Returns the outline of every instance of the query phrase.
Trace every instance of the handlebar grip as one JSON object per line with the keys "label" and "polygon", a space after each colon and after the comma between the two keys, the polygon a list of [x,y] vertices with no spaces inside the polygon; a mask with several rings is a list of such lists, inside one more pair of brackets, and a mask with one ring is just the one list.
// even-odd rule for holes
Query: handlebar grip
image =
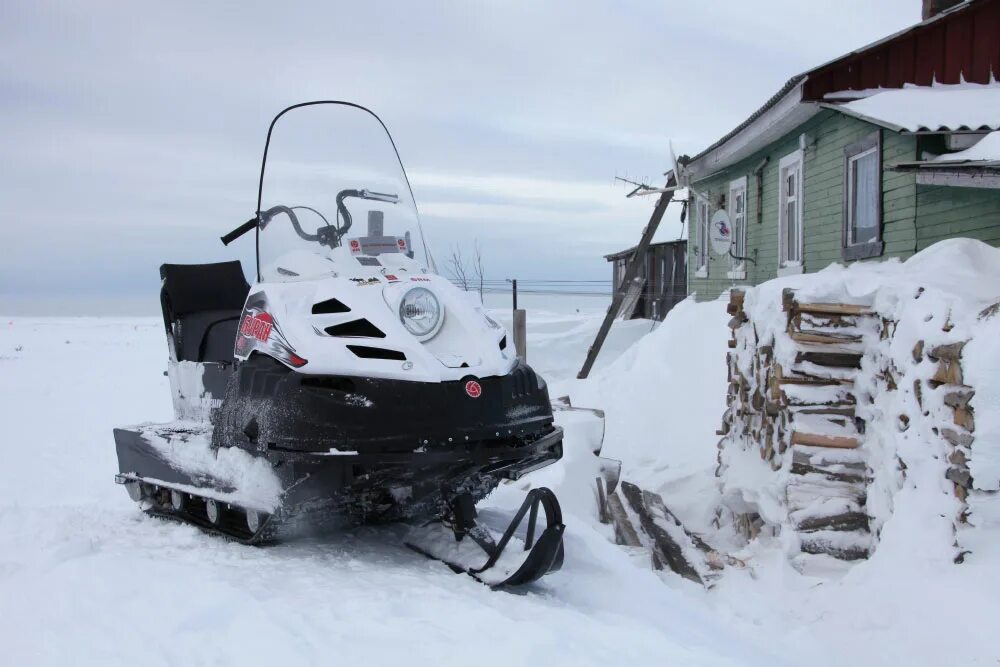
{"label": "handlebar grip", "polygon": [[230,232],[220,238],[223,244],[227,246],[232,242],[254,228],[258,226],[258,217],[256,216],[249,220]]}

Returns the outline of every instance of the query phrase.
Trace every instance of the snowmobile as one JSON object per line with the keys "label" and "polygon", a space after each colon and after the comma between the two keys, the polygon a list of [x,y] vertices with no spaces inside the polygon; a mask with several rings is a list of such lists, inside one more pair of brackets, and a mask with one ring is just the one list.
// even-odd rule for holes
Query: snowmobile
{"label": "snowmobile", "polygon": [[176,421],[114,430],[119,467],[116,479],[148,514],[177,519],[249,545],[282,540],[309,525],[410,522],[407,545],[497,588],[525,584],[562,567],[564,526],[558,501],[548,488],[532,489],[507,529],[484,525],[474,506],[504,480],[514,480],[562,458],[562,430],[555,425],[545,381],[517,357],[504,329],[469,295],[436,272],[402,161],[386,126],[372,111],[350,102],[324,101],[294,105],[281,111],[270,124],[261,165],[256,215],[220,239],[227,245],[252,230],[256,237],[256,282],[248,285],[239,261],[197,265],[163,264],[161,302],[169,352],[168,373]]}

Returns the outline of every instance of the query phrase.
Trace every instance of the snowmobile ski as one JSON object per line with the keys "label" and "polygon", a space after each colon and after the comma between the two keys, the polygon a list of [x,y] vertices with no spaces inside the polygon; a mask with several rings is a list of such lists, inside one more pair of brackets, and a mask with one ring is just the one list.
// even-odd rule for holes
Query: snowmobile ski
{"label": "snowmobile ski", "polygon": [[[469,496],[460,496],[453,501],[450,513],[446,519],[413,531],[405,544],[415,551],[445,564],[455,572],[467,574],[494,589],[510,588],[532,583],[546,574],[559,570],[563,562],[563,534],[565,529],[558,500],[549,488],[541,487],[531,490],[507,527],[497,540],[489,528],[477,520],[475,505]],[[546,523],[541,533],[536,539],[540,506],[543,510]],[[523,531],[519,530],[528,515]]]}

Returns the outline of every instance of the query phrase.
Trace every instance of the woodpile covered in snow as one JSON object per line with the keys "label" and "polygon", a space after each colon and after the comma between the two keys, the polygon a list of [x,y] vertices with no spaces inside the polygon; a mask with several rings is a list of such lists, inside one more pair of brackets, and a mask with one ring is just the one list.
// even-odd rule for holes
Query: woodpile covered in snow
{"label": "woodpile covered in snow", "polygon": [[[802,552],[852,560],[867,557],[871,547],[868,517],[865,510],[868,474],[865,452],[861,447],[865,423],[857,416],[854,383],[868,340],[878,338],[881,324],[867,305],[834,303],[799,303],[788,289],[783,294],[783,310],[787,315],[786,335],[794,351],[793,363],[784,365],[774,357],[774,342],[762,343],[743,309],[744,292],[732,291],[729,306],[733,335],[728,362],[729,382],[728,405],[720,432],[720,471],[724,464],[723,451],[728,445],[754,449],[775,473],[784,473],[784,502],[789,526],[796,531]],[[753,538],[765,523],[758,512],[740,512],[737,523],[747,539]]]}
{"label": "woodpile covered in snow", "polygon": [[[784,279],[729,294],[730,329],[727,408],[721,424],[717,471],[723,496],[718,522],[749,542],[761,535],[778,540],[794,563],[804,565],[817,557],[851,561],[868,558],[878,547],[883,529],[897,511],[903,489],[914,494],[929,524],[947,520],[957,562],[975,545],[977,528],[1000,526],[1000,349],[995,349],[1000,328],[997,250],[972,241],[961,240],[934,247],[908,261],[830,269],[815,275]],[[977,422],[984,409],[989,433],[977,433]]]}

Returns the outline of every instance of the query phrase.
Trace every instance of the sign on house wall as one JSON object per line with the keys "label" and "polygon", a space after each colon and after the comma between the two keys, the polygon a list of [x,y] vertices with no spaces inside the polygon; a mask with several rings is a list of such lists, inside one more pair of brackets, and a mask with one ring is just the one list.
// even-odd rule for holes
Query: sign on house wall
{"label": "sign on house wall", "polygon": [[710,224],[709,237],[710,245],[714,253],[718,255],[728,255],[730,250],[733,238],[733,231],[729,215],[725,209],[720,209],[712,216]]}

